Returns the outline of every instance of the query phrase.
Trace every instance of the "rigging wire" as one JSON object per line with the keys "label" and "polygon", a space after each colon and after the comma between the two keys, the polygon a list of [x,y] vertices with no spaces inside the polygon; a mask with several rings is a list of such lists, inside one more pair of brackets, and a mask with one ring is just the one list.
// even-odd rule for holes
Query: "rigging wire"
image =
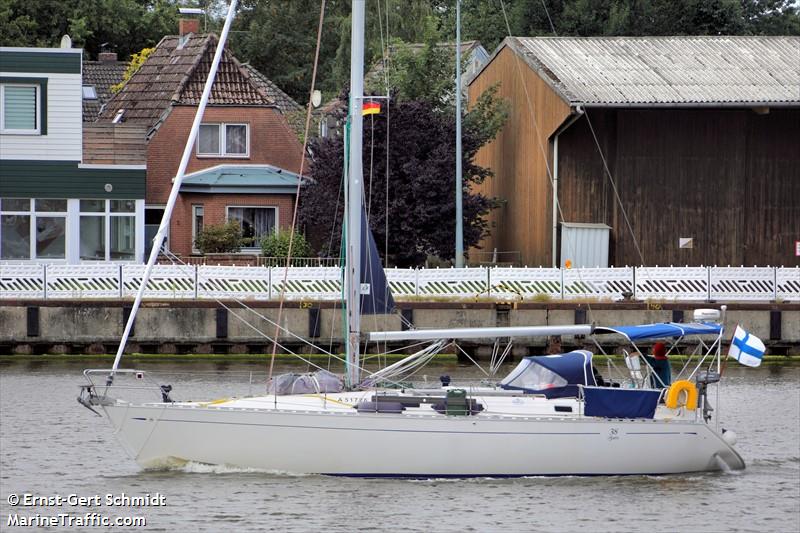
{"label": "rigging wire", "polygon": [[[641,262],[645,264],[644,257],[635,234],[620,196],[613,176],[609,168],[604,154],[590,119],[588,110],[585,106],[584,102],[579,102],[582,107],[596,147],[603,163],[604,171],[614,192],[615,199],[619,205],[628,230],[632,238]],[[544,153],[543,144],[540,137],[538,139],[546,165],[548,177],[552,187],[554,187],[554,181],[549,164]],[[552,32],[554,36],[558,36],[553,24],[549,11],[544,0],[542,0],[542,5],[545,11],[547,18],[550,23]],[[500,0],[508,35],[511,38],[511,32],[505,8],[504,0]],[[525,90],[526,97],[533,118],[532,109],[526,84],[522,83]],[[560,201],[556,200],[558,211],[562,221],[565,221],[561,207]],[[522,79],[518,56],[517,58],[517,65],[520,70],[520,79]]]}
{"label": "rigging wire", "polygon": [[557,34],[552,20],[548,10],[546,4],[545,0],[541,0],[542,7],[543,7],[553,35],[557,37]]}
{"label": "rigging wire", "polygon": [[[634,233],[614,180],[609,168],[601,146],[591,123],[587,109],[581,104],[596,147],[603,162],[605,174],[611,184],[616,200],[619,205],[629,231],[642,264],[645,264],[644,257],[635,234]],[[533,110],[532,100],[522,73],[521,61],[518,54],[514,54],[517,71],[526,99],[527,105],[532,122],[537,133],[537,141],[545,166],[547,177],[551,187],[551,192],[555,187],[554,176],[541,138],[541,134]],[[507,37],[512,38],[511,31],[504,0],[499,0],[507,31]],[[561,203],[556,194],[554,206],[562,223],[566,221]],[[547,17],[554,35],[558,36],[545,2],[541,1]],[[590,320],[593,320],[593,312],[591,302],[587,302],[587,307]],[[580,267],[576,273],[583,285],[583,277]],[[576,243],[572,240],[570,244],[574,257]],[[531,180],[526,180],[529,186]]]}
{"label": "rigging wire", "polygon": [[[262,331],[250,322],[243,316],[235,312],[235,309],[218,298],[213,297],[213,300],[219,305],[229,311],[230,314],[258,335],[276,345],[287,353],[297,358],[306,363],[309,367],[313,367],[320,370],[326,370],[323,367],[295,352],[286,346],[278,342],[277,332],[275,337],[271,337]],[[292,337],[327,355],[331,358],[336,360],[342,363],[346,363],[345,359],[335,354],[328,352],[304,338],[279,325],[280,324],[259,313],[247,305],[240,299],[235,298],[232,300],[239,305],[245,310],[254,314],[271,325],[275,325],[276,329],[287,333]],[[182,271],[193,275],[192,266],[187,264],[179,257],[170,251],[162,248],[162,253],[166,258],[170,260],[173,266],[177,266]],[[198,286],[207,294],[211,295],[211,291],[200,285]],[[368,372],[366,368],[359,365],[358,370]],[[386,380],[396,385],[401,385],[388,379]],[[272,376],[268,374],[268,382]]]}
{"label": "rigging wire", "polygon": [[623,205],[614,179],[610,171],[604,154],[602,150],[589,116],[588,109],[584,111],[589,128],[603,163],[603,167],[613,191],[616,200],[619,205],[624,220],[628,230],[632,237],[633,242],[643,266],[645,263],[643,253],[639,245],[638,240],[635,235],[626,210]]}
{"label": "rigging wire", "polygon": [[[321,0],[320,12],[314,61],[306,115],[299,176],[296,192],[290,235],[283,281],[280,294],[277,321],[280,325],[282,314],[286,288],[296,226],[300,194],[303,181],[303,174],[306,158],[306,153],[313,105],[312,102],[318,66],[325,9],[325,0]],[[277,348],[277,339],[280,327],[276,325],[268,376],[270,380],[272,377]]]}

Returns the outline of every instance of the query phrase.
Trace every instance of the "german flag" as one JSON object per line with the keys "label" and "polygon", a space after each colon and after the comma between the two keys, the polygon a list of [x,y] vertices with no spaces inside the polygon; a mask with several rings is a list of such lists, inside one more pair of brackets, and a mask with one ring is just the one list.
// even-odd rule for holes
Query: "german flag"
{"label": "german flag", "polygon": [[364,101],[362,109],[362,115],[366,116],[367,115],[375,114],[379,114],[381,110],[380,102],[370,101]]}

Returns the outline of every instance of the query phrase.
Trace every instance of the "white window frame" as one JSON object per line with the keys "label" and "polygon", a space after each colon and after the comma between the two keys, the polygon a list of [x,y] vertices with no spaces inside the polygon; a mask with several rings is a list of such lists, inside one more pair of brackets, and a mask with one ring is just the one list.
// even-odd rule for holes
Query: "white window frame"
{"label": "white window frame", "polygon": [[[66,263],[68,256],[70,229],[68,221],[68,213],[69,207],[64,211],[58,211],[48,212],[35,210],[35,202],[38,200],[67,200],[59,198],[24,198],[29,200],[29,207],[27,211],[17,210],[11,211],[3,210],[2,207],[3,202],[0,202],[0,216],[4,215],[29,216],[29,255],[27,259],[4,259],[0,258],[0,261],[20,262],[30,261],[50,263]],[[63,218],[65,223],[64,243],[65,245],[64,257],[58,258],[38,258],[36,248],[37,244],[36,235],[36,221],[37,217],[46,218]],[[2,200],[12,199],[10,198],[4,198]],[[2,239],[2,234],[0,234],[0,239]]]}
{"label": "white window frame", "polygon": [[[196,157],[201,158],[230,158],[245,159],[250,157],[250,128],[249,123],[232,122],[228,123],[220,122],[221,123],[212,122],[207,123],[202,123],[201,126],[218,126],[219,144],[219,151],[215,153],[206,153],[200,151],[200,140],[199,129],[196,143]],[[244,126],[246,135],[246,149],[244,154],[230,154],[226,152],[226,136],[227,126]]]}
{"label": "white window frame", "polygon": [[[4,82],[0,84],[0,112],[3,112],[0,116],[0,134],[29,135],[41,135],[41,118],[42,113],[41,100],[41,86],[37,84],[27,83],[10,83]],[[5,126],[5,120],[6,116],[5,109],[5,88],[9,86],[22,87],[30,87],[34,88],[36,97],[35,110],[35,129],[31,130],[13,129],[7,129]]]}
{"label": "white window frame", "polygon": [[[225,209],[225,223],[229,222],[231,219],[228,211],[233,208],[240,209],[273,209],[275,213],[275,222],[273,232],[276,235],[279,231],[279,207],[276,205],[272,206],[268,205],[228,205]],[[251,253],[255,250],[261,250],[260,242],[252,246],[243,246],[240,253]]]}
{"label": "white window frame", "polygon": [[[104,202],[104,211],[84,212],[80,210],[80,205],[78,202],[78,220],[79,228],[78,232],[80,233],[80,219],[83,217],[96,217],[104,219],[104,259],[86,259],[80,258],[80,253],[78,250],[78,258],[81,263],[95,264],[101,261],[120,263],[134,263],[138,261],[140,244],[139,241],[138,220],[139,216],[138,209],[138,201],[134,199],[102,199],[82,198],[79,200],[99,200]],[[111,217],[134,217],[133,237],[134,241],[133,246],[134,253],[132,259],[111,259]],[[110,206],[112,201],[134,201],[134,210],[129,212],[111,212]],[[80,235],[78,238],[78,246],[80,249]]]}

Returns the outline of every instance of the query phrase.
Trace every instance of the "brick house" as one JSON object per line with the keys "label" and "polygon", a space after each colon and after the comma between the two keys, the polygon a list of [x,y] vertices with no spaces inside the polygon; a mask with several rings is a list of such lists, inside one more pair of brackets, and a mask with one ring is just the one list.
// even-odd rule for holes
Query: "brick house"
{"label": "brick house", "polygon": [[[245,236],[253,239],[254,247],[246,251],[255,251],[261,238],[290,224],[294,202],[294,189],[286,184],[296,187],[302,151],[301,144],[275,100],[252,75],[250,70],[225,49],[187,171],[187,179],[182,188],[171,219],[168,247],[174,253],[185,256],[194,252],[194,238],[203,225],[218,224],[234,219],[241,223]],[[139,142],[143,145],[147,169],[145,219],[145,241],[149,243],[158,228],[171,187],[178,168],[216,48],[218,37],[213,34],[198,34],[198,21],[181,21],[182,34],[164,37],[139,70],[128,81],[122,90],[108,101],[96,124],[95,128],[144,127],[146,132]],[[242,172],[242,166],[255,165],[250,171]],[[275,175],[281,178],[276,186]],[[214,181],[215,186],[203,186]]]}

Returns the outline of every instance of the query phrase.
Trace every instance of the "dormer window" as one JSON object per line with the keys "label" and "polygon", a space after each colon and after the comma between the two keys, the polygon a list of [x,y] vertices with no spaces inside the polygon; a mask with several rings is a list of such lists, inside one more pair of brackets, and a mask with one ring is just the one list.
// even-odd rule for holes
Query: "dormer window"
{"label": "dormer window", "polygon": [[249,126],[245,124],[222,124],[201,124],[197,142],[197,156],[202,157],[234,157],[243,158],[249,156]]}
{"label": "dormer window", "polygon": [[96,90],[94,86],[84,85],[82,89],[83,100],[97,100],[97,95]]}

